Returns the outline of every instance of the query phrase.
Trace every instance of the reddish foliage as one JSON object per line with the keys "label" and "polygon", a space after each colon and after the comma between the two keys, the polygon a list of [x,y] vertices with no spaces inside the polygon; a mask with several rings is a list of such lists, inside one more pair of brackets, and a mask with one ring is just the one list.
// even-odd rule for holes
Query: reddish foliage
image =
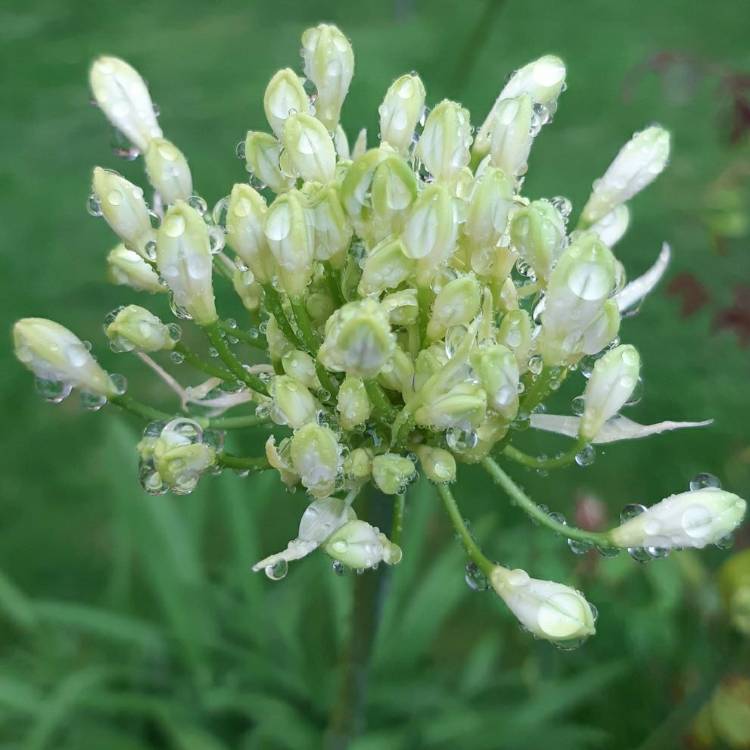
{"label": "reddish foliage", "polygon": [[672,279],[667,288],[667,295],[679,298],[681,302],[681,315],[684,317],[689,317],[707,305],[710,299],[710,295],[707,289],[694,274],[687,272],[683,272],[678,274]]}

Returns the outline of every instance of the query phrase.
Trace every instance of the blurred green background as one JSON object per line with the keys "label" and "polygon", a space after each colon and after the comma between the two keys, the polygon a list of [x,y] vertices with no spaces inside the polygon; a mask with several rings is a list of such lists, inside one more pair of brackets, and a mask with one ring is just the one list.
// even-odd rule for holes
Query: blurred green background
{"label": "blurred green background", "polygon": [[[354,750],[406,749],[519,750],[555,743],[556,750],[681,747],[698,741],[691,719],[721,680],[748,672],[740,639],[730,633],[715,585],[717,568],[748,542],[740,535],[733,551],[685,552],[642,566],[627,558],[574,557],[562,540],[532,526],[477,471],[465,470],[456,493],[477,535],[497,560],[581,587],[600,609],[599,635],[576,652],[561,652],[526,637],[494,596],[470,591],[463,581],[464,558],[429,487],[417,485],[408,500],[403,563],[391,572],[370,665],[358,671],[354,687],[367,679],[366,699],[347,720],[352,701],[339,687],[355,578],[335,576],[323,555],[313,555],[277,584],[248,572],[253,561],[285,544],[295,530],[305,498],[285,493],[274,478],[207,477],[192,497],[148,498],[137,485],[135,447],[139,426],[124,414],[82,412],[73,399],[54,409],[35,396],[31,379],[4,346],[0,373],[5,414],[0,474],[0,748],[79,750],[316,748],[332,742],[330,726],[351,723]],[[629,415],[642,421],[716,418],[713,426],[610,447],[586,471],[575,467],[546,478],[511,469],[538,501],[573,518],[582,500],[601,502],[611,522],[628,502],[651,502],[683,489],[697,472],[711,471],[736,493],[750,497],[750,350],[741,345],[750,334],[750,261],[747,232],[749,158],[741,102],[750,87],[738,74],[750,74],[748,2],[552,2],[548,0],[395,0],[364,4],[324,0],[257,2],[11,0],[0,7],[0,244],[2,321],[30,315],[53,317],[93,342],[106,367],[125,373],[143,400],[157,403],[170,397],[132,363],[106,351],[100,326],[107,311],[138,296],[104,282],[104,258],[113,241],[104,224],[84,212],[92,166],[99,163],[141,180],[141,163],[125,164],[110,153],[110,129],[88,101],[87,65],[101,51],[125,57],[147,77],[166,134],[188,155],[199,192],[212,204],[246,175],[233,150],[248,128],[263,129],[262,92],[279,66],[299,66],[299,35],[319,20],[337,22],[353,41],[357,68],[342,120],[352,137],[363,124],[376,137],[378,103],[394,76],[413,69],[423,76],[432,106],[443,97],[460,98],[480,123],[510,70],[544,53],[555,52],[568,63],[568,85],[555,119],[534,144],[525,191],[531,197],[565,195],[580,209],[589,188],[633,131],[656,120],[673,130],[673,162],[658,182],[633,202],[633,226],[616,250],[632,276],[647,269],[665,239],[675,251],[667,279],[623,329],[623,338],[641,349],[645,372],[645,398]],[[708,747],[746,747],[716,719],[702,732]],[[746,696],[721,714],[735,730],[750,709]],[[520,441],[530,452],[561,443],[529,434]],[[571,379],[555,410],[563,411],[582,381]],[[258,436],[248,435],[234,446],[257,451]]]}

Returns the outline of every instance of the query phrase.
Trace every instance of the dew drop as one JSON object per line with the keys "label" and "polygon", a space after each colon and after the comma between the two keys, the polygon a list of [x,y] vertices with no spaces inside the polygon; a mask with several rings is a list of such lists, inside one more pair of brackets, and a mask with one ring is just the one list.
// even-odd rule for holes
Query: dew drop
{"label": "dew drop", "polygon": [[86,209],[89,214],[94,217],[102,217],[102,212],[101,205],[96,195],[92,194],[88,197],[86,205]]}
{"label": "dew drop", "polygon": [[472,560],[465,565],[465,581],[468,587],[473,591],[485,591],[489,589],[490,585],[487,578]]}
{"label": "dew drop", "polygon": [[567,542],[569,548],[573,554],[578,555],[583,555],[590,551],[593,547],[592,543],[584,540],[571,539],[569,538]]}
{"label": "dew drop", "polygon": [[706,472],[701,472],[691,479],[689,485],[689,489],[692,491],[708,488],[712,488],[721,489],[721,481],[715,476]]}
{"label": "dew drop", "polygon": [[645,505],[632,503],[625,506],[620,514],[620,522],[624,523],[634,518],[648,510]]}
{"label": "dew drop", "polygon": [[35,378],[35,391],[47,402],[56,404],[60,403],[68,397],[72,390],[72,385],[58,381],[39,378]]}
{"label": "dew drop", "polygon": [[594,446],[589,444],[585,446],[576,454],[575,459],[576,464],[582,467],[590,466],[594,462],[596,454]]}
{"label": "dew drop", "polygon": [[287,561],[282,559],[266,567],[264,572],[268,579],[274,581],[279,581],[286,577],[288,570],[288,565]]}

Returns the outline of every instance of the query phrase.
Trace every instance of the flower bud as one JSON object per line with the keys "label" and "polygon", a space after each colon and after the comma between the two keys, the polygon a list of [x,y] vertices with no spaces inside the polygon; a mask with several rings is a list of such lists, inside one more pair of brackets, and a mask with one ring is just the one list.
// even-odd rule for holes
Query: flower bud
{"label": "flower bud", "polygon": [[372,469],[372,457],[369,451],[364,448],[357,448],[349,452],[344,460],[343,467],[344,473],[348,480],[356,485],[364,483],[370,478]]}
{"label": "flower bud", "polygon": [[273,315],[269,314],[267,321],[266,330],[265,334],[269,352],[269,356],[272,362],[280,362],[284,354],[295,348],[286,338],[280,328]]}
{"label": "flower bud", "polygon": [[328,262],[337,268],[343,264],[352,238],[352,228],[348,218],[342,207],[337,188],[331,185],[321,187],[309,196],[312,221],[314,232],[314,256],[316,260]]}
{"label": "flower bud", "polygon": [[621,345],[610,351],[597,361],[589,378],[583,396],[585,404],[580,426],[580,437],[589,442],[595,437],[605,422],[615,415],[631,396],[637,384],[640,370],[640,358],[636,349],[629,345]]}
{"label": "flower bud", "polygon": [[337,398],[337,410],[339,414],[339,420],[341,427],[345,430],[351,430],[365,423],[371,414],[371,407],[363,381],[357,377],[347,376],[340,386]]}
{"label": "flower bud", "polygon": [[304,30],[302,37],[302,54],[305,74],[317,87],[317,98],[315,102],[316,116],[323,124],[328,131],[333,132],[338,124],[342,105],[348,91],[354,73],[354,56],[350,42],[336,26],[323,24]]}
{"label": "flower bud", "polygon": [[291,438],[286,438],[282,439],[277,448],[275,436],[270,435],[265,444],[265,452],[269,465],[276,469],[279,473],[281,481],[288,487],[295,487],[299,481],[299,477],[292,466],[291,453]]}
{"label": "flower bud", "polygon": [[310,104],[309,99],[298,76],[293,70],[287,68],[278,71],[272,78],[267,87],[264,96],[264,109],[268,122],[277,137],[281,140],[286,120],[293,114],[310,114]]}
{"label": "flower bud", "polygon": [[157,122],[155,110],[145,83],[137,71],[124,61],[116,57],[102,56],[95,60],[89,72],[90,85],[94,99],[112,125],[124,134],[132,144],[142,151],[146,150],[150,140],[162,137],[162,132]]}
{"label": "flower bud", "polygon": [[417,182],[413,171],[403,159],[392,155],[380,163],[375,170],[371,188],[372,216],[371,222],[372,240],[378,242],[390,236],[399,234],[403,229],[409,209],[417,197]]}
{"label": "flower bud", "polygon": [[193,193],[192,176],[186,158],[176,146],[164,138],[157,138],[150,141],[144,155],[146,172],[150,183],[161,197],[165,204],[172,204],[177,200],[188,200]]}
{"label": "flower bud", "polygon": [[169,327],[163,323],[160,319],[145,308],[135,305],[129,305],[118,310],[106,327],[105,332],[114,351],[125,352],[136,350],[147,352],[170,350],[174,347],[175,341]]}
{"label": "flower bud", "polygon": [[387,153],[382,149],[370,149],[355,159],[347,171],[342,182],[340,192],[342,204],[360,235],[366,235],[371,211],[371,190],[376,168],[387,157]]}
{"label": "flower bud", "polygon": [[238,183],[233,186],[228,203],[226,219],[227,241],[232,248],[253,273],[259,283],[266,284],[271,281],[273,274],[273,261],[263,229],[267,208],[265,200],[254,188],[244,183]]}
{"label": "flower bud", "polygon": [[291,440],[291,456],[294,469],[303,485],[314,497],[322,498],[331,495],[336,487],[336,480],[342,465],[341,449],[335,434],[330,428],[311,422],[296,430]]}
{"label": "flower bud", "polygon": [[424,164],[427,170],[436,180],[451,180],[465,167],[469,164],[472,138],[470,121],[468,111],[455,102],[448,100],[443,100],[431,111],[426,120],[424,128],[416,147],[416,155]]}
{"label": "flower bud", "polygon": [[531,98],[527,95],[522,95],[517,98],[508,98],[500,102],[495,112],[490,144],[491,164],[501,169],[508,175],[516,177],[524,174],[527,170],[527,162],[533,139],[532,121],[533,115],[533,106]]}
{"label": "flower bud", "polygon": [[411,145],[416,126],[423,114],[425,99],[425,89],[420,77],[412,73],[396,79],[389,88],[379,109],[381,141],[386,142],[402,155],[406,155]]}
{"label": "flower bud", "polygon": [[162,483],[175,494],[182,495],[191,493],[196,487],[201,475],[213,466],[216,461],[216,453],[214,448],[202,442],[192,442],[180,435],[165,429],[155,443],[153,450],[153,460],[154,466]]}
{"label": "flower bud", "polygon": [[280,279],[285,291],[292,297],[301,297],[312,277],[313,265],[314,237],[311,224],[304,201],[304,197],[299,191],[293,190],[278,196],[270,206],[266,215],[264,231],[268,243],[277,265]]}
{"label": "flower bud", "polygon": [[608,214],[621,204],[627,201],[650,184],[665,168],[669,156],[670,146],[670,133],[659,126],[652,126],[635,134],[631,139],[619,152],[601,179],[594,182],[592,193],[583,209],[582,219],[585,224],[592,224]]}
{"label": "flower bud", "polygon": [[509,211],[513,205],[513,186],[511,180],[498,168],[487,166],[474,184],[463,229],[464,234],[473,250],[480,251],[497,247],[507,227]]}
{"label": "flower bud", "polygon": [[627,230],[630,219],[630,213],[626,204],[621,204],[591,225],[590,230],[597,233],[602,241],[611,248],[620,240]]}
{"label": "flower bud", "polygon": [[421,445],[415,449],[425,475],[430,481],[440,484],[453,482],[456,478],[457,467],[455,458],[450,452],[441,448],[437,448],[425,445]]}
{"label": "flower bud", "polygon": [[281,138],[285,156],[297,174],[305,181],[330,182],[334,176],[336,161],[335,149],[331,137],[323,124],[312,115],[299,113],[291,116],[285,122]]}
{"label": "flower bud", "polygon": [[594,355],[599,353],[615,339],[619,331],[621,316],[615,299],[610,299],[605,302],[601,312],[582,332],[580,337],[578,347],[583,355]]}
{"label": "flower bud", "polygon": [[212,282],[212,257],[207,226],[198,211],[182,201],[178,201],[169,208],[159,229],[157,240],[157,265],[160,273],[171,290],[175,303],[201,326],[209,325],[217,320]]}
{"label": "flower bud", "polygon": [[467,275],[452,280],[443,286],[438,293],[433,304],[431,317],[428,324],[427,335],[432,340],[442,339],[449,327],[469,323],[479,312],[481,301],[481,286],[474,275]]}
{"label": "flower bud", "polygon": [[444,186],[435,184],[426,186],[413,206],[405,227],[403,238],[407,256],[416,259],[428,257],[445,260],[452,253],[456,240],[453,208],[451,204],[450,194]]}
{"label": "flower bud", "polygon": [[533,325],[529,313],[522,309],[507,311],[501,322],[497,337],[498,343],[503,344],[514,353],[521,374],[527,369],[532,347],[532,335]]}
{"label": "flower bud", "polygon": [[284,353],[281,359],[283,369],[286,374],[309,389],[318,389],[321,387],[316,373],[315,362],[309,354],[300,350],[293,349]]}
{"label": "flower bud", "polygon": [[324,342],[317,355],[321,363],[330,370],[345,372],[349,375],[365,379],[374,378],[389,358],[395,347],[395,337],[391,331],[387,316],[380,305],[372,298],[346,304],[335,312],[329,319],[326,325]]}
{"label": "flower bud", "polygon": [[270,387],[270,394],[273,400],[273,405],[271,411],[271,418],[276,424],[289,426],[295,429],[314,421],[318,408],[318,404],[308,389],[300,382],[287,375],[273,377]]}
{"label": "flower bud", "polygon": [[330,294],[320,290],[311,293],[305,297],[305,306],[314,324],[318,326],[322,327],[328,319],[333,313],[336,308],[336,304]]}
{"label": "flower bud", "polygon": [[538,200],[515,212],[511,223],[510,234],[513,245],[520,255],[533,268],[539,280],[546,282],[554,265],[566,246],[566,229],[564,220],[559,211],[548,200]]}
{"label": "flower bud", "polygon": [[383,367],[378,376],[378,382],[384,387],[389,390],[398,391],[406,397],[411,394],[413,390],[414,374],[414,365],[410,356],[400,347],[396,346],[391,356]]}
{"label": "flower bud", "polygon": [[495,590],[519,621],[523,627],[535,636],[553,642],[561,642],[585,638],[595,633],[595,616],[591,606],[579,591],[559,583],[531,578],[526,572],[520,569],[509,570],[497,565],[490,574],[490,582]]}
{"label": "flower bud", "polygon": [[402,240],[388,237],[381,242],[365,257],[362,275],[359,282],[358,291],[361,296],[379,294],[387,289],[392,289],[397,287],[408,279],[414,271],[415,261],[406,255]]}
{"label": "flower bud", "polygon": [[518,410],[518,399],[519,369],[513,352],[501,344],[496,344],[478,349],[472,354],[471,363],[487,396],[487,402],[488,406],[509,421],[515,418]]}
{"label": "flower bud", "polygon": [[290,189],[294,183],[294,177],[283,173],[280,168],[281,144],[273,135],[267,133],[255,131],[248,131],[244,146],[247,171],[253,174],[260,183],[267,186],[274,192],[278,194]]}
{"label": "flower bud", "polygon": [[261,286],[256,280],[253,272],[248,269],[240,268],[236,268],[232,275],[232,281],[233,287],[240,299],[245,309],[252,312],[257,311],[261,303],[263,291]]}
{"label": "flower bud", "polygon": [[361,520],[352,520],[343,525],[326,540],[324,549],[329,556],[350,568],[360,570],[373,568],[382,561],[389,565],[397,564],[402,559],[402,552],[399,546],[393,543],[375,527]]}
{"label": "flower bud", "polygon": [[387,295],[381,300],[381,305],[383,309],[388,315],[390,323],[395,326],[405,326],[412,325],[417,322],[418,314],[418,308],[417,293],[415,289],[404,289],[404,290]]}
{"label": "flower bud", "polygon": [[742,521],[746,508],[746,502],[738,496],[714,487],[710,487],[669,496],[612,530],[609,535],[617,547],[651,547],[665,549],[690,547],[698,549],[717,542],[732,532]]}
{"label": "flower bud", "polygon": [[17,321],[13,328],[14,349],[17,359],[43,381],[50,381],[79,389],[100,396],[111,397],[119,394],[119,390],[108,374],[101,368],[82,341],[70,331],[56,322],[40,318],[26,318]]}
{"label": "flower bud", "polygon": [[166,288],[161,282],[158,275],[152,268],[139,254],[127,248],[122,244],[118,244],[107,256],[108,270],[108,276],[113,283],[120,285],[126,285],[138,291],[144,291],[152,293],[166,292]]}
{"label": "flower bud", "polygon": [[454,428],[465,430],[478,426],[485,417],[487,406],[487,394],[479,385],[469,382],[455,384],[449,391],[432,390],[426,386],[423,391],[422,405],[416,409],[414,416],[417,424],[426,427],[432,427],[440,430]]}
{"label": "flower bud", "polygon": [[375,485],[384,493],[390,495],[403,493],[416,474],[416,468],[412,459],[393,453],[387,453],[375,457],[372,462],[372,474]]}
{"label": "flower bud", "polygon": [[93,172],[92,191],[99,204],[102,215],[110,227],[128,248],[137,252],[144,257],[153,256],[149,243],[153,242],[154,234],[148,209],[143,197],[143,190],[113,171],[96,167]]}

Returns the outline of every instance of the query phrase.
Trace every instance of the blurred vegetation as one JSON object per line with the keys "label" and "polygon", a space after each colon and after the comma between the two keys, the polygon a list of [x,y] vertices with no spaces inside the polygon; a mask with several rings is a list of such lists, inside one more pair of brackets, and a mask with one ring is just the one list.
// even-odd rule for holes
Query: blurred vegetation
{"label": "blurred vegetation", "polygon": [[[124,372],[147,401],[170,396],[129,362],[103,351],[101,325],[105,312],[137,296],[104,284],[104,257],[113,241],[104,225],[85,216],[91,166],[102,163],[140,180],[140,166],[119,162],[109,151],[109,131],[88,101],[86,70],[92,56],[105,51],[125,57],[147,76],[167,134],[188,155],[198,187],[211,203],[245,175],[233,152],[247,128],[263,128],[262,91],[276,68],[298,64],[299,33],[320,19],[337,22],[353,40],[358,67],[342,120],[351,134],[364,124],[375,134],[378,102],[394,76],[415,68],[426,81],[429,103],[457,96],[480,122],[508,72],[542,53],[555,52],[568,61],[568,85],[555,120],[535,143],[525,192],[533,197],[565,194],[580,208],[591,183],[633,131],[656,119],[674,131],[674,158],[664,177],[633,202],[633,225],[617,252],[633,276],[646,269],[666,239],[676,252],[668,280],[622,332],[643,353],[646,395],[631,415],[640,421],[715,418],[714,426],[608,448],[586,472],[574,467],[549,478],[512,470],[537,500],[572,517],[581,498],[600,498],[611,521],[627,502],[651,502],[680,489],[699,471],[710,471],[741,496],[750,497],[748,309],[748,135],[729,140],[743,108],[718,71],[750,72],[746,2],[603,2],[397,0],[366,4],[327,0],[219,3],[10,0],[0,8],[0,153],[2,320],[31,315],[54,317],[94,343],[107,367]],[[322,555],[313,555],[278,584],[248,573],[251,562],[286,543],[296,526],[305,498],[287,494],[271,476],[208,478],[192,497],[147,498],[136,483],[136,425],[123,415],[81,412],[72,401],[54,410],[35,396],[30,378],[3,347],[0,373],[6,422],[0,462],[0,748],[237,750],[320,747],[336,702],[355,577],[334,575]],[[471,592],[463,580],[463,557],[428,486],[415,486],[408,500],[403,563],[376,583],[385,594],[354,750],[409,749],[519,750],[554,743],[557,750],[680,747],[687,733],[698,747],[748,747],[736,725],[747,718],[747,684],[725,681],[750,670],[742,640],[728,631],[713,573],[733,552],[684,553],[642,567],[626,558],[574,558],[563,541],[529,525],[477,471],[465,470],[456,493],[478,536],[500,561],[582,587],[600,610],[599,634],[577,652],[565,652],[528,640],[493,595]],[[721,680],[725,687],[694,732],[690,722]],[[686,65],[646,65],[663,51],[676,51]],[[528,435],[529,449],[547,450],[556,438]],[[562,411],[581,384],[572,382],[558,395]],[[257,450],[257,436],[248,435],[242,447]]]}

